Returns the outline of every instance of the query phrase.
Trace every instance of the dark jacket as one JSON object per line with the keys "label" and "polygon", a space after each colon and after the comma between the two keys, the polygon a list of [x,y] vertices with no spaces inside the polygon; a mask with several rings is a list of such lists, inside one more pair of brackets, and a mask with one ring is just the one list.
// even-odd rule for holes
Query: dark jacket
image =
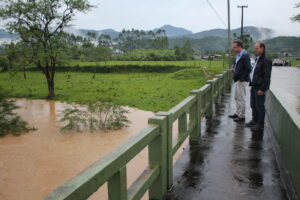
{"label": "dark jacket", "polygon": [[251,65],[250,61],[250,57],[248,53],[244,53],[238,61],[239,62],[235,63],[235,68],[233,78],[234,82],[239,81],[244,81],[249,82],[250,80],[250,75],[249,77],[252,68]]}
{"label": "dark jacket", "polygon": [[266,57],[264,56],[260,56],[258,61],[257,62],[253,76],[253,80],[250,82],[250,86],[252,86],[252,87],[260,90],[265,92],[265,91],[269,89],[271,76],[272,66],[272,61]]}

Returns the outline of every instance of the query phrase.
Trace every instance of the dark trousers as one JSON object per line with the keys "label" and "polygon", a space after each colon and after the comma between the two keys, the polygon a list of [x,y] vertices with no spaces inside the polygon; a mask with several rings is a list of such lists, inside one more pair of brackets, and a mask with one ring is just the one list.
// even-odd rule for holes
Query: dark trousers
{"label": "dark trousers", "polygon": [[260,90],[252,87],[251,88],[250,94],[251,93],[250,103],[252,110],[252,120],[256,122],[260,127],[262,127],[264,126],[265,110],[265,94],[263,95],[257,95],[257,91]]}

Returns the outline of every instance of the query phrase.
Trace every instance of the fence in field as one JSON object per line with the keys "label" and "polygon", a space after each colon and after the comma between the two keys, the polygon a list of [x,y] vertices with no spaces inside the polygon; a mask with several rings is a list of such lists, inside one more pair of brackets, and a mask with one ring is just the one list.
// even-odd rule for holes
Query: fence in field
{"label": "fence in field", "polygon": [[[230,85],[230,71],[225,71],[221,74],[217,75],[214,79],[210,80],[201,88],[191,91],[189,96],[173,108],[166,112],[159,112],[154,116],[148,120],[148,125],[142,130],[106,156],[93,164],[75,177],[51,192],[44,200],[81,200],[86,199],[99,189],[105,183],[107,183],[109,200],[136,200],[142,198],[146,191],[149,190],[149,199],[163,199],[173,184],[173,157],[188,136],[190,144],[199,142],[201,134],[201,120],[202,116],[210,117],[213,112],[213,105],[220,97]],[[126,164],[146,147],[148,147],[148,166],[132,185],[127,190]],[[178,120],[178,134],[175,138],[173,135],[173,123]]]}

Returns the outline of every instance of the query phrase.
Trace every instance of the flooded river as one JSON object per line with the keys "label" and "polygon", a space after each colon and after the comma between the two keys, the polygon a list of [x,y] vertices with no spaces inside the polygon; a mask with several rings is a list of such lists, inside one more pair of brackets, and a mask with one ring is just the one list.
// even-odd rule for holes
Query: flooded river
{"label": "flooded river", "polygon": [[[30,124],[39,130],[33,132],[27,133],[17,137],[9,135],[0,139],[0,200],[39,200],[44,198],[51,191],[68,180],[111,151],[146,126],[148,118],[154,115],[152,112],[143,111],[131,108],[127,108],[129,111],[128,118],[131,122],[131,126],[120,130],[100,133],[90,133],[86,132],[82,133],[73,132],[65,133],[60,132],[59,114],[68,104],[54,101],[18,99],[16,104],[22,107],[16,111]],[[147,148],[127,165],[128,183],[129,187],[133,181],[134,181],[147,165],[148,156]],[[104,185],[90,199],[107,199],[106,188]]]}

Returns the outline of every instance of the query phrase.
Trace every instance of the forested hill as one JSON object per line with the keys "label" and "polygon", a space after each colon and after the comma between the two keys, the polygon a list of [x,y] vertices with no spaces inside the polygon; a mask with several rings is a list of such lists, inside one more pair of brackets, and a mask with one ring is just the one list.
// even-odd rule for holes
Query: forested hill
{"label": "forested hill", "polygon": [[[227,40],[226,38],[211,36],[210,36],[198,39],[183,38],[185,37],[179,38],[170,38],[169,41],[169,47],[172,48],[176,46],[181,46],[188,40],[189,40],[191,44],[193,49],[199,52],[204,53],[221,52],[225,52],[227,48]],[[268,51],[277,52],[283,52],[300,53],[300,37],[280,36],[281,37],[270,38],[272,39],[263,40],[266,44]],[[254,45],[253,43],[252,46]]]}
{"label": "forested hill", "polygon": [[227,41],[225,38],[213,36],[210,36],[206,37],[198,39],[192,39],[183,37],[181,38],[170,38],[169,41],[169,47],[171,48],[175,48],[173,47],[178,46],[180,47],[188,40],[189,40],[191,44],[193,49],[197,52],[203,54],[217,52],[225,52],[227,48]]}
{"label": "forested hill", "polygon": [[266,40],[265,42],[267,46],[269,51],[280,52],[284,51],[291,52],[299,52],[300,54],[300,37],[287,37],[279,36],[281,37],[277,37],[270,39]]}

